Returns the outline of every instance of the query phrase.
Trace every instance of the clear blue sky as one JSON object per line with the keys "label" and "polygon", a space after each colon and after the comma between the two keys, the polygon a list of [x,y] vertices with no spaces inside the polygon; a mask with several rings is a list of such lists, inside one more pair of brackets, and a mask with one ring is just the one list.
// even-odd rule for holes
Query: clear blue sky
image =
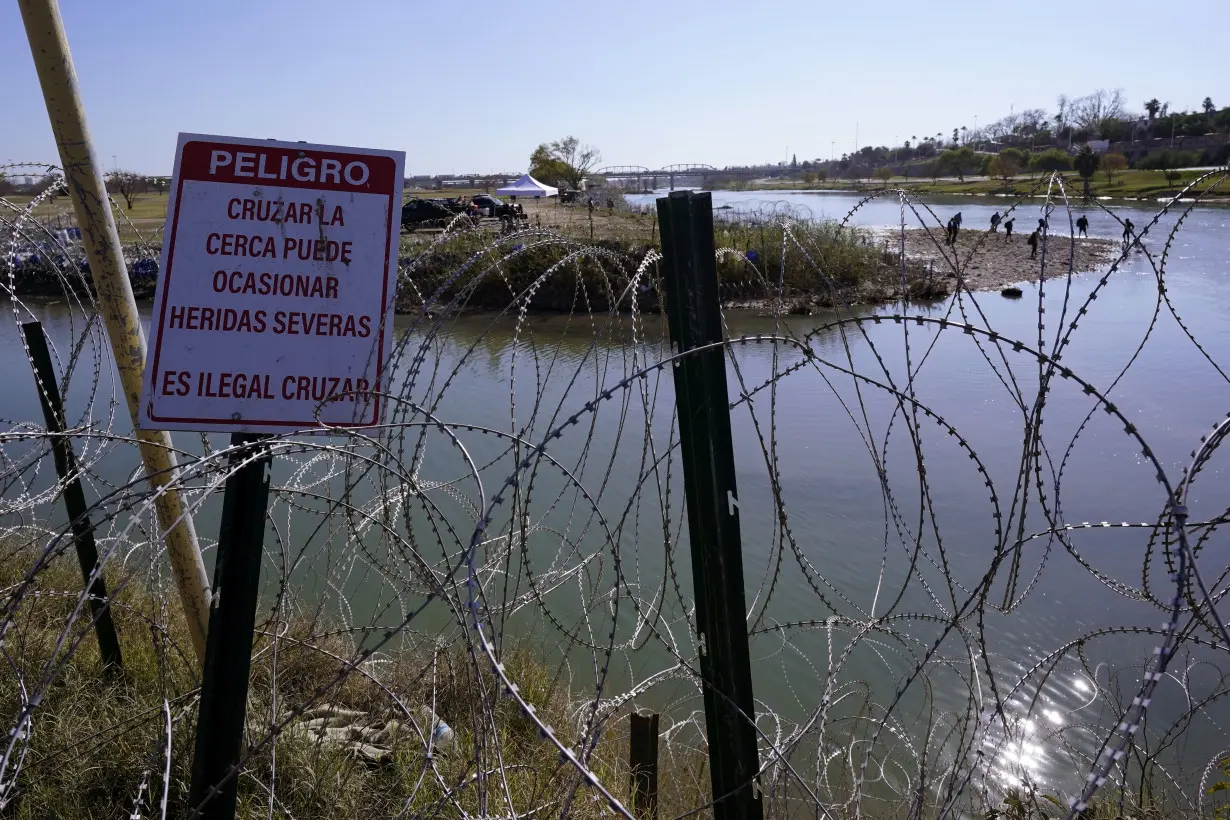
{"label": "clear blue sky", "polygon": [[[606,164],[666,165],[693,161],[721,165],[825,157],[853,149],[857,120],[859,144],[882,144],[990,121],[1014,108],[1053,107],[1057,94],[1081,95],[1099,87],[1124,89],[1135,110],[1150,96],[1193,110],[1207,94],[1219,105],[1230,103],[1230,78],[1221,49],[1206,44],[1199,32],[1224,28],[1226,0],[1035,2],[1020,3],[887,0],[860,2],[714,0],[458,2],[275,0],[62,0],[62,10],[97,151],[103,162],[145,173],[169,173],[177,132],[188,131],[406,150],[408,172],[523,171],[536,144],[570,134],[599,147]],[[11,0],[0,5],[0,160],[58,161],[18,9]]]}

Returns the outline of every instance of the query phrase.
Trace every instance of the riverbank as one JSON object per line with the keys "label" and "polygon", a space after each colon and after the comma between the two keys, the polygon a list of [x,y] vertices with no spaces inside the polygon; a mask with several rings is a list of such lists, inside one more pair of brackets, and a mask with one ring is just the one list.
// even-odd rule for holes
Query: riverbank
{"label": "riverbank", "polygon": [[[914,177],[892,177],[887,181],[846,179],[810,186],[798,181],[775,181],[726,187],[725,190],[798,192],[813,191],[865,194],[894,189],[903,189],[917,195],[1012,197],[1061,197],[1059,189],[1050,187],[1052,173],[1018,175],[1008,180],[984,176],[971,176],[964,180],[952,178],[933,180]],[[1109,178],[1101,171],[1090,180],[1090,195],[1095,198],[1153,202],[1173,198],[1208,171],[1183,170],[1169,181],[1161,171],[1128,169],[1114,174]],[[1230,205],[1230,185],[1224,183],[1214,188],[1221,175],[1215,174],[1186,196],[1193,199],[1199,193],[1204,201]],[[1084,199],[1084,180],[1075,172],[1062,172],[1060,176],[1067,196],[1072,199]]]}
{"label": "riverbank", "polygon": [[[397,313],[417,313],[424,308],[443,313],[520,309],[542,312],[626,312],[635,305],[639,312],[660,312],[663,300],[661,263],[650,256],[661,252],[660,243],[635,230],[589,241],[587,223],[564,231],[527,231],[499,238],[483,231],[464,231],[411,249],[402,259],[402,272],[396,303]],[[904,270],[895,251],[878,245],[870,231],[839,226],[836,222],[748,218],[719,221],[715,228],[715,244],[721,250],[717,264],[720,300],[727,306],[768,309],[769,300],[786,312],[803,313],[814,307],[887,303],[901,299],[937,299],[949,295],[950,283],[919,260],[907,259]]]}
{"label": "riverbank", "polygon": [[[1119,246],[1110,240],[1091,238],[1072,239],[1061,235],[1051,235],[1038,246],[1037,258],[1031,259],[1025,235],[1014,234],[1009,242],[1004,232],[960,231],[955,247],[944,244],[944,231],[938,228],[929,231],[919,228],[904,231],[906,256],[932,267],[937,275],[972,291],[997,291],[1011,285],[1064,276],[1070,273],[1083,273],[1101,270],[1115,258]],[[900,231],[883,233],[884,240],[895,247]]]}

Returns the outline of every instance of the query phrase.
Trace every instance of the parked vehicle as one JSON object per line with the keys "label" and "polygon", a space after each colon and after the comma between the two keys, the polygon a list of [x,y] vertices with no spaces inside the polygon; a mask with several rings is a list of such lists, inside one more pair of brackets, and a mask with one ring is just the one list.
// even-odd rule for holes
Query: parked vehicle
{"label": "parked vehicle", "polygon": [[510,205],[493,196],[485,194],[481,194],[473,197],[473,201],[483,212],[485,216],[496,217],[501,217],[509,215],[515,215],[516,209]]}
{"label": "parked vehicle", "polygon": [[412,199],[403,204],[401,216],[401,225],[403,230],[412,231],[421,227],[444,227],[456,216],[456,212],[445,206],[441,201],[425,199]]}

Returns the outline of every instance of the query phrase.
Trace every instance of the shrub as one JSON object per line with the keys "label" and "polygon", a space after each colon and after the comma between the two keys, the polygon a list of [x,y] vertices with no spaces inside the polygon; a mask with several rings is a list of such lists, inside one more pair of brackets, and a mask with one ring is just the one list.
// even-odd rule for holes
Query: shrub
{"label": "shrub", "polygon": [[1137,162],[1136,167],[1142,170],[1162,170],[1175,168],[1188,167],[1199,164],[1200,156],[1197,152],[1174,150],[1167,149],[1151,152]]}

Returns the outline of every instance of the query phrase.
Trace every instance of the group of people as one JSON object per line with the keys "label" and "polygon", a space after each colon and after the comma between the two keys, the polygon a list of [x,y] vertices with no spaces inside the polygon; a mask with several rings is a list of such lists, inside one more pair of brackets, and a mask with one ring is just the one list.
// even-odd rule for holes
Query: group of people
{"label": "group of people", "polygon": [[[997,233],[1000,226],[1004,226],[1005,241],[1010,242],[1013,234],[1014,218],[1004,218],[997,210],[990,218],[990,233]],[[1046,217],[1038,219],[1038,225],[1025,240],[1030,249],[1030,259],[1036,258],[1038,245],[1048,226]],[[954,245],[962,222],[962,214],[958,211],[948,222],[946,228],[946,244]],[[1088,219],[1083,213],[1075,222],[1078,237],[1087,237]],[[1130,219],[1125,219],[1122,238],[1125,245],[1132,242],[1134,226]]]}

